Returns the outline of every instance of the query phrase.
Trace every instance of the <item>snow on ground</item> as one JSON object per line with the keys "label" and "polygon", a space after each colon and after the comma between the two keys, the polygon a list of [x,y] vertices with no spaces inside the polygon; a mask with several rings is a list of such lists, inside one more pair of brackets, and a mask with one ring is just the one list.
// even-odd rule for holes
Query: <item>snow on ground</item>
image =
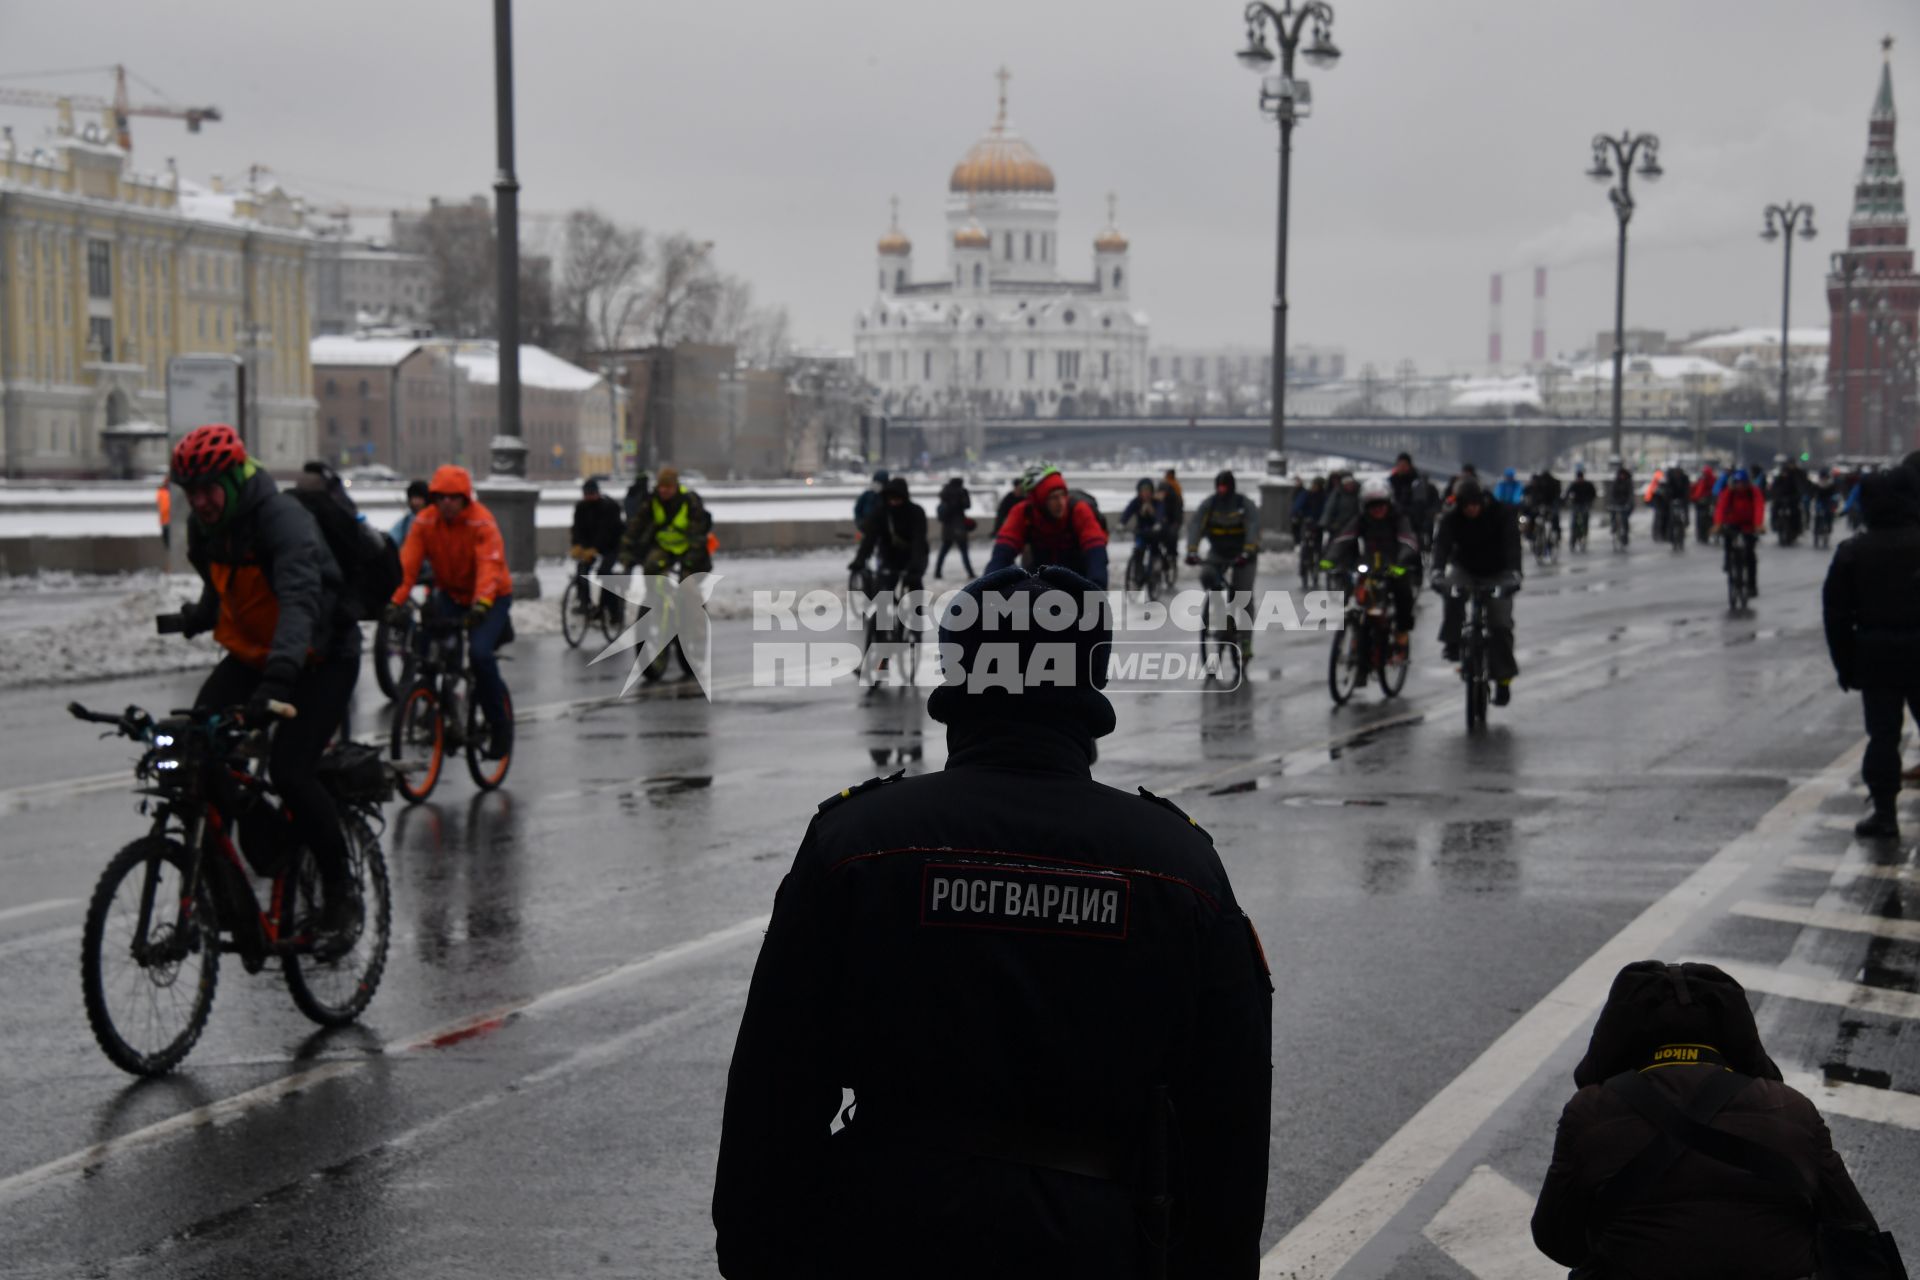
{"label": "snow on ground", "polygon": [[[197,577],[150,572],[109,577],[45,574],[0,580],[0,689],[142,674],[211,668],[221,654],[209,637],[160,636],[153,627],[155,615],[173,612],[199,595]],[[708,611],[718,621],[750,620],[755,591],[841,590],[845,587],[852,543],[846,546],[788,555],[720,556],[715,571],[719,577]],[[523,637],[559,631],[559,600],[572,565],[553,559],[537,566],[542,597],[515,604],[515,632]]]}

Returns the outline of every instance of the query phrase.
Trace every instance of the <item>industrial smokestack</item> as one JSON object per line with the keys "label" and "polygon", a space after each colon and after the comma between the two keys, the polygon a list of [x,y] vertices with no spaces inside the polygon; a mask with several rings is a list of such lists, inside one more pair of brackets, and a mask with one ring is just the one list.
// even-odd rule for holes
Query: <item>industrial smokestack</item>
{"label": "industrial smokestack", "polygon": [[1496,370],[1502,365],[1502,276],[1498,271],[1491,276],[1490,291],[1488,350],[1488,364]]}
{"label": "industrial smokestack", "polygon": [[1534,270],[1531,360],[1537,366],[1545,363],[1547,357],[1546,330],[1546,312],[1547,268],[1538,265]]}

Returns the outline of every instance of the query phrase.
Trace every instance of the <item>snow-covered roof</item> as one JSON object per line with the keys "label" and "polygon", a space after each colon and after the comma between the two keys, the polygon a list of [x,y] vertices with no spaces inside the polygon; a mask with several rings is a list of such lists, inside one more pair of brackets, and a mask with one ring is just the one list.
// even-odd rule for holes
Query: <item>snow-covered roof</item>
{"label": "snow-covered roof", "polygon": [[[1625,359],[1627,378],[1632,378],[1646,372],[1658,379],[1679,380],[1689,376],[1725,378],[1729,372],[1725,365],[1697,356],[1644,355],[1629,353]],[[1577,366],[1570,373],[1575,379],[1589,379],[1611,383],[1613,362],[1609,359]]]}
{"label": "snow-covered roof", "polygon": [[313,366],[338,366],[393,367],[418,350],[422,344],[417,340],[398,338],[378,338],[332,335],[313,338],[310,345],[310,359]]}
{"label": "snow-covered roof", "polygon": [[1493,406],[1538,406],[1541,401],[1538,389],[1529,379],[1524,383],[1477,386],[1456,395],[1450,402],[1450,406],[1456,408],[1475,408]]}
{"label": "snow-covered roof", "polygon": [[[1779,343],[1779,329],[1747,328],[1704,338],[1685,344],[1686,351],[1712,351],[1735,350],[1751,347],[1772,347],[1777,350]],[[1788,343],[1790,347],[1814,346],[1825,348],[1829,343],[1829,330],[1822,328],[1797,328],[1788,330]]]}
{"label": "snow-covered roof", "polygon": [[[520,377],[523,386],[566,391],[584,391],[600,383],[602,376],[579,367],[535,345],[523,343],[520,348]],[[499,381],[498,347],[492,342],[462,342],[456,347],[454,357],[475,384],[497,385]]]}

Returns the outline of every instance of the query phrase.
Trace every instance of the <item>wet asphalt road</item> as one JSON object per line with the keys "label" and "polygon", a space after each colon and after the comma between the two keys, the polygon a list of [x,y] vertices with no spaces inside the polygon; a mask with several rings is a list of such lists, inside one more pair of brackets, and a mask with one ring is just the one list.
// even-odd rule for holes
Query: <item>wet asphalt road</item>
{"label": "wet asphalt road", "polygon": [[[0,969],[8,1010],[0,1109],[0,1276],[713,1276],[708,1204],[726,1067],[765,912],[815,804],[873,772],[940,767],[945,742],[913,693],[731,688],[710,704],[682,686],[603,706],[624,676],[543,635],[519,641],[507,673],[524,720],[508,786],[485,796],[454,766],[428,805],[388,810],[395,938],[383,986],[359,1028],[317,1034],[273,976],[225,964],[207,1033],[174,1078],[131,1084],[93,1045],[78,998],[79,921],[99,867],[141,828],[126,786],[126,749],[65,718],[63,704],[177,706],[198,681],[157,677],[4,694],[6,786],[0,790]],[[1845,833],[1861,802],[1843,755],[1860,740],[1858,704],[1835,689],[1818,627],[1823,551],[1765,549],[1755,612],[1729,618],[1716,554],[1639,545],[1533,572],[1517,607],[1523,676],[1483,737],[1465,736],[1459,682],[1437,657],[1438,601],[1427,598],[1406,695],[1330,708],[1323,633],[1262,637],[1252,682],[1234,695],[1125,695],[1095,777],[1170,795],[1212,833],[1274,966],[1276,1079],[1267,1234],[1275,1275],[1564,1275],[1544,1258],[1473,1251],[1441,1227],[1464,1213],[1480,1241],[1513,1232],[1513,1207],[1536,1192],[1585,1030],[1519,1046],[1522,1084],[1348,1247],[1306,1250],[1311,1221],[1365,1197],[1368,1162],[1458,1076],[1471,1091],[1483,1051],[1529,1020],[1584,961],[1738,838],[1747,899],[1830,914],[1816,922],[1689,904],[1665,958],[1708,956],[1908,997],[1920,985],[1913,847],[1862,849]],[[1828,1106],[1835,1139],[1885,1226],[1920,1240],[1920,1037],[1910,1008],[1758,995],[1763,1033],[1780,1065],[1876,1092]],[[746,672],[744,623],[719,636],[717,670]],[[356,728],[378,728],[384,704],[366,678]],[[1761,822],[1792,800],[1794,822]],[[1280,564],[1261,585],[1293,585]]]}

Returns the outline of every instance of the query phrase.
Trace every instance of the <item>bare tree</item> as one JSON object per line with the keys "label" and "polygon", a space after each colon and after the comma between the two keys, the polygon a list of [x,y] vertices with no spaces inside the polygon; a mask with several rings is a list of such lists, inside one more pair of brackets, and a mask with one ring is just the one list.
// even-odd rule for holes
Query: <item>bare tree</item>
{"label": "bare tree", "polygon": [[494,311],[495,241],[490,212],[483,202],[476,204],[436,204],[420,217],[414,232],[419,249],[428,258],[431,287],[429,317],[436,331],[448,336],[477,337],[490,333]]}
{"label": "bare tree", "polygon": [[710,336],[722,293],[722,280],[710,262],[711,242],[699,242],[680,232],[657,242],[653,268],[646,292],[641,321],[654,345],[663,347]]}
{"label": "bare tree", "polygon": [[1412,403],[1418,393],[1416,381],[1418,371],[1414,362],[1410,358],[1401,360],[1396,367],[1397,389],[1402,405],[1402,417],[1410,417]]}
{"label": "bare tree", "polygon": [[639,230],[621,227],[592,208],[571,211],[565,222],[561,257],[563,261],[554,301],[558,322],[566,334],[563,353],[577,360],[592,350],[608,351],[623,345],[623,336],[644,305],[643,274],[646,263],[645,235]]}

